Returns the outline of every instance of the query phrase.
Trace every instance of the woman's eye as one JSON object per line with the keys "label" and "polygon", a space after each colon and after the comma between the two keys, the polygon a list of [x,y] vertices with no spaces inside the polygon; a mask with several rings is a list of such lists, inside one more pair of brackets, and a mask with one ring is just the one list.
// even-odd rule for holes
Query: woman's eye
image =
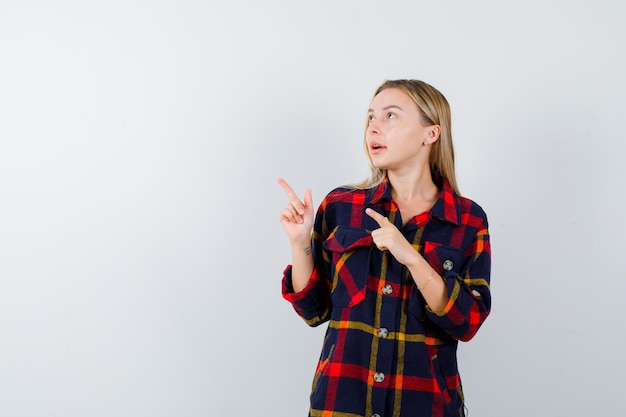
{"label": "woman's eye", "polygon": [[391,112],[387,114],[387,118],[390,119],[394,119],[398,116],[394,113]]}
{"label": "woman's eye", "polygon": [[374,119],[373,115],[368,115],[367,120],[369,122],[373,121]]}

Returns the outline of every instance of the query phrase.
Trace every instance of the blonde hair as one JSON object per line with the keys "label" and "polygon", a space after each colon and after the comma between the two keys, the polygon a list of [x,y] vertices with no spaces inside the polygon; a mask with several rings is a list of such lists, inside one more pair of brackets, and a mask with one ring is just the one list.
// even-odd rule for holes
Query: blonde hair
{"label": "blonde hair", "polygon": [[[396,88],[406,93],[416,104],[426,126],[440,125],[440,138],[431,145],[429,160],[431,174],[434,178],[440,176],[446,179],[456,193],[460,195],[455,177],[454,154],[451,127],[451,115],[449,103],[442,93],[427,83],[417,80],[387,80],[374,92],[373,99],[382,91],[389,88]],[[386,176],[386,170],[379,169],[373,166],[367,147],[365,142],[365,149],[370,165],[370,177],[360,183],[352,186],[360,189],[370,188],[379,185]],[[368,126],[366,121],[366,132]]]}

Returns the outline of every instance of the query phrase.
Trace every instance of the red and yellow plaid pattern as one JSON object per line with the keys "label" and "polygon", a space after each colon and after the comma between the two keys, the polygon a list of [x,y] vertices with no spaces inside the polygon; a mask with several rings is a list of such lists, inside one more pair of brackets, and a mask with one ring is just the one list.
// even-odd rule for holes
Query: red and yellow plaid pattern
{"label": "red and yellow plaid pattern", "polygon": [[[312,386],[310,417],[432,417],[465,416],[464,402],[456,355],[458,341],[468,341],[473,337],[490,312],[490,245],[486,214],[476,203],[455,194],[447,182],[442,179],[440,197],[430,211],[413,218],[404,227],[397,204],[392,200],[388,180],[367,191],[338,187],[326,196],[317,212],[312,238],[315,267],[307,288],[294,294],[291,284],[291,266],[286,268],[283,280],[283,296],[310,326],[329,323]],[[449,302],[443,311],[433,311],[426,304],[407,269],[387,252],[382,252],[373,245],[371,231],[379,226],[365,212],[367,206],[387,216],[447,283]]]}

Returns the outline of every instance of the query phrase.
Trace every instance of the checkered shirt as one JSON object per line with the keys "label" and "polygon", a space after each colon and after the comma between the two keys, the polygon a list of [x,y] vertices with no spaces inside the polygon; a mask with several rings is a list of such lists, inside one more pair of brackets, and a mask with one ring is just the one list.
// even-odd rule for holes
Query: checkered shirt
{"label": "checkered shirt", "polygon": [[[312,244],[315,267],[307,286],[295,294],[291,282],[291,265],[285,269],[282,285],[283,296],[310,326],[329,322],[312,386],[309,417],[432,417],[465,416],[464,400],[456,355],[458,341],[468,341],[473,337],[490,312],[490,245],[486,214],[475,202],[454,193],[447,181],[440,181],[440,196],[430,211],[410,219],[404,227],[396,202],[392,200],[390,183],[385,179],[379,186],[364,190],[337,188],[327,195],[318,209],[312,235]],[[380,226],[364,212],[368,206],[388,218],[446,282],[449,301],[442,311],[434,311],[429,308],[406,267],[395,260],[389,252],[377,250],[370,233]]]}

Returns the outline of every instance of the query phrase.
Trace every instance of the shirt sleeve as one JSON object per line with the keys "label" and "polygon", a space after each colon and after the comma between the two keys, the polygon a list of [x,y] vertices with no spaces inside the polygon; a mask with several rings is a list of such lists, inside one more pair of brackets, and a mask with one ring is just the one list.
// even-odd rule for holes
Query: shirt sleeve
{"label": "shirt sleeve", "polygon": [[446,282],[449,299],[447,304],[442,311],[434,311],[427,306],[425,312],[432,322],[457,340],[468,341],[474,337],[479,328],[490,313],[491,304],[490,285],[490,274],[491,258],[490,241],[485,218],[483,225],[476,233],[470,246],[465,252],[468,259],[463,269],[459,272],[443,270],[442,276]]}
{"label": "shirt sleeve", "polygon": [[282,295],[284,299],[291,303],[297,314],[310,326],[317,326],[329,320],[332,306],[330,297],[331,283],[329,277],[330,263],[328,254],[323,250],[323,243],[328,230],[326,222],[326,198],[320,206],[317,212],[311,239],[312,245],[312,254],[314,262],[314,269],[306,287],[298,292],[294,292],[292,284],[292,266],[288,265],[284,272],[282,282]]}

